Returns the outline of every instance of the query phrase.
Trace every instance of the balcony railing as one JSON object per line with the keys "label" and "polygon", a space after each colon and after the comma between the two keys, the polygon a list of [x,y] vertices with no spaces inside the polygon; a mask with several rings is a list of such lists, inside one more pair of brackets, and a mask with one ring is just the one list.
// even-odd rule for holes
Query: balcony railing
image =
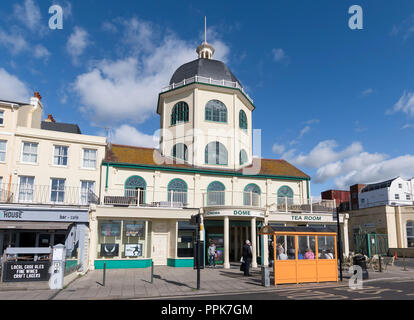
{"label": "balcony railing", "polygon": [[185,208],[189,206],[189,192],[173,191],[154,192],[152,191],[139,189],[135,190],[131,189],[120,189],[116,190],[112,189],[106,191],[103,197],[103,205],[126,206],[155,207]]}
{"label": "balcony railing", "polygon": [[95,204],[99,203],[99,199],[91,189],[86,189],[78,187],[59,187],[54,189],[50,186],[40,185],[35,185],[3,184],[0,188],[0,203],[4,203],[13,204],[17,203],[22,204],[44,204],[67,205],[74,205],[87,206],[90,204]]}
{"label": "balcony railing", "polygon": [[162,92],[168,91],[186,85],[193,83],[202,83],[222,86],[231,88],[235,88],[241,90],[244,94],[250,101],[252,103],[253,103],[253,99],[248,96],[248,95],[240,85],[238,82],[235,82],[223,80],[218,80],[201,76],[196,75],[196,76],[186,79],[178,83],[174,83],[162,89]]}

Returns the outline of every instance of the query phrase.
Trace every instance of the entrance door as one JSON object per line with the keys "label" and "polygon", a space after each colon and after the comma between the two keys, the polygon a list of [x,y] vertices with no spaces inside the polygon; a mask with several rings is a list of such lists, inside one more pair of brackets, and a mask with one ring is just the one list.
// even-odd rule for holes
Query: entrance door
{"label": "entrance door", "polygon": [[168,239],[168,235],[166,234],[164,235],[154,235],[153,238],[153,249],[152,256],[154,263],[154,265],[167,265],[167,257]]}

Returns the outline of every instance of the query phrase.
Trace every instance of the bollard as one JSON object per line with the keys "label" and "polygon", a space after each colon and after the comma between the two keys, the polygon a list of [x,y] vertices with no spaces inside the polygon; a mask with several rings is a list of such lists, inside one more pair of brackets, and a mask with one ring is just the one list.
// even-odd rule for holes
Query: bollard
{"label": "bollard", "polygon": [[104,262],[103,273],[103,283],[102,283],[105,288],[106,273],[106,262]]}
{"label": "bollard", "polygon": [[382,272],[381,258],[381,255],[379,255],[379,272]]}
{"label": "bollard", "polygon": [[152,260],[151,263],[151,283],[153,283],[153,278],[154,268],[154,264]]}
{"label": "bollard", "polygon": [[405,256],[405,252],[403,255],[403,264],[404,268],[403,271],[408,271],[406,269]]}

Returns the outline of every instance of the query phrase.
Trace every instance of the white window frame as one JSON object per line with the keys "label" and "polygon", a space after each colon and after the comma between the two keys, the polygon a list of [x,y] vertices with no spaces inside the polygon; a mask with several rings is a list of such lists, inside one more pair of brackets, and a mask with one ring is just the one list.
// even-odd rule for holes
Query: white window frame
{"label": "white window frame", "polygon": [[[56,203],[60,204],[65,203],[66,190],[66,179],[64,178],[50,178],[50,202],[52,203]],[[63,192],[63,201],[54,201],[52,200],[52,196],[53,188],[52,190],[53,180],[63,180],[64,182],[63,191],[57,190],[55,191],[57,192],[56,196],[56,200],[60,199],[59,198],[59,193]],[[58,189],[59,187],[60,183],[59,185],[58,183]]]}
{"label": "white window frame", "polygon": [[[68,166],[69,154],[69,147],[65,145],[54,145],[52,157],[52,162],[53,166],[63,167],[67,167]],[[59,155],[56,156],[55,153],[56,148],[65,148],[67,149],[66,162],[66,166],[65,164],[61,164],[55,163],[55,157],[59,158],[57,159],[62,158],[62,160],[64,156],[59,154]]]}
{"label": "white window frame", "polygon": [[[21,163],[28,164],[36,164],[38,163],[39,149],[39,144],[38,142],[22,141],[21,159]],[[24,161],[24,145],[27,144],[35,144],[37,145],[36,154],[36,162]],[[31,152],[30,155],[33,155]]]}
{"label": "white window frame", "polygon": [[394,195],[395,200],[400,200],[400,198],[399,194],[395,194],[395,197]]}
{"label": "white window frame", "polygon": [[[34,199],[34,187],[35,177],[33,176],[23,176],[23,175],[18,177],[18,184],[17,193],[18,191],[17,198],[18,196],[17,200],[20,204],[20,202],[27,203],[32,203]],[[31,199],[27,200],[27,191],[24,194],[24,199],[22,199],[21,194],[21,190],[20,189],[22,185],[22,178],[32,178],[33,180],[32,196]],[[29,190],[30,189],[26,189],[24,190]],[[27,186],[27,181],[26,184]]]}
{"label": "white window frame", "polygon": [[[84,196],[82,192],[83,192],[82,186],[83,182],[85,182],[89,185],[91,183],[93,183],[93,188],[89,188],[94,192],[95,192],[96,182],[92,180],[81,180],[80,183],[80,195],[79,200],[80,198],[80,204],[85,205],[87,204],[87,199],[86,197],[86,202],[83,201],[83,196]],[[87,197],[87,194],[86,195]]]}
{"label": "white window frame", "polygon": [[[97,164],[98,150],[96,149],[86,148],[82,148],[82,152],[81,167],[83,169],[96,170],[97,166]],[[85,167],[84,164],[85,156],[85,152],[86,150],[91,151],[95,151],[95,166],[93,167]],[[92,161],[92,160],[88,158],[87,161]]]}
{"label": "white window frame", "polygon": [[0,119],[2,120],[0,124],[0,126],[4,126],[4,117],[5,111],[4,110],[0,110]]}
{"label": "white window frame", "polygon": [[5,140],[0,140],[0,146],[3,141],[5,146],[4,151],[0,149],[0,154],[4,153],[4,160],[1,160],[1,157],[0,159],[0,163],[4,163],[6,162],[7,150],[7,142],[9,141]]}

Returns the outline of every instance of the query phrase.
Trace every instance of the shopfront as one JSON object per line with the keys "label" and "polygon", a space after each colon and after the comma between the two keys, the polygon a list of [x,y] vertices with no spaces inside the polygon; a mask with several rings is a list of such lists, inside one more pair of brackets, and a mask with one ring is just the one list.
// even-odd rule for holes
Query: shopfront
{"label": "shopfront", "polygon": [[11,207],[0,207],[0,247],[2,255],[6,247],[50,247],[59,244],[64,244],[66,247],[67,260],[71,260],[70,264],[79,264],[82,271],[84,261],[87,259],[87,250],[85,250],[85,239],[88,233],[89,209],[68,209],[37,207],[9,206]]}

